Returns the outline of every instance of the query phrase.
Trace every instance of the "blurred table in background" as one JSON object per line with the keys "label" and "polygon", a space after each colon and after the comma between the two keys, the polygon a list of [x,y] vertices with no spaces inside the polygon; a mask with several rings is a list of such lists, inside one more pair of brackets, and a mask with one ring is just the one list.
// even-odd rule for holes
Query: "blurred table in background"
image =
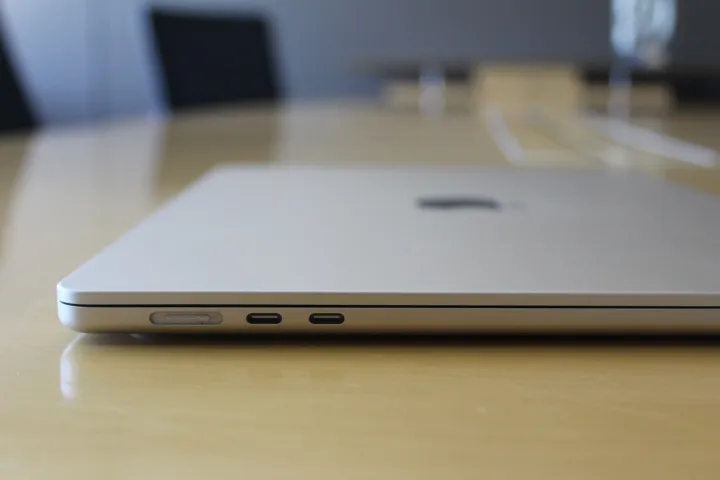
{"label": "blurred table in background", "polygon": [[[609,66],[573,64],[555,61],[496,61],[488,59],[444,57],[379,57],[360,59],[351,69],[357,74],[374,76],[381,81],[381,101],[391,108],[403,110],[443,110],[452,112],[491,107],[516,108],[534,105],[561,110],[586,109],[606,112],[613,94]],[[676,106],[675,89],[671,82],[681,82],[685,79],[707,78],[702,71],[685,69],[668,72],[637,72],[633,75],[634,83],[625,91],[628,110],[665,114]]]}
{"label": "blurred table in background", "polygon": [[[0,478],[237,478],[360,478],[629,479],[714,478],[720,466],[720,341],[469,339],[159,339],[118,336],[76,336],[57,322],[54,289],[57,281],[212,167],[225,162],[271,164],[467,164],[497,168],[584,168],[659,176],[712,194],[720,194],[720,168],[622,146],[601,135],[603,119],[531,114],[484,116],[469,113],[437,117],[397,112],[362,103],[288,105],[275,109],[227,109],[184,114],[168,121],[136,120],[85,128],[50,130],[28,137],[0,138],[0,328]],[[720,115],[704,112],[635,120],[622,126],[624,140],[672,137],[687,148],[720,148]],[[510,150],[524,152],[520,162]]]}
{"label": "blurred table in background", "polygon": [[448,111],[467,111],[474,103],[475,86],[473,80],[477,60],[470,58],[444,57],[367,57],[359,60],[352,65],[351,70],[358,75],[372,76],[380,81],[380,98],[384,105],[401,110]]}

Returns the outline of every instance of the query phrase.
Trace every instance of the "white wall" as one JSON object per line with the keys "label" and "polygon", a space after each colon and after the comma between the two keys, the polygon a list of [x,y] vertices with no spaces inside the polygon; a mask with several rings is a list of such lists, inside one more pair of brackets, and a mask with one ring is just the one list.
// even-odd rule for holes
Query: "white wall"
{"label": "white wall", "polygon": [[89,70],[87,32],[87,0],[3,0],[3,24],[9,43],[8,48],[13,54],[19,74],[25,84],[32,102],[42,119],[54,122],[61,122],[86,117],[89,112]]}
{"label": "white wall", "polygon": [[90,38],[96,39],[91,42],[91,77],[98,91],[97,98],[98,113],[100,117],[140,113],[153,113],[161,107],[157,74],[153,53],[151,49],[152,41],[148,28],[145,14],[147,10],[145,0],[87,0],[102,5],[91,12],[89,27],[96,26]]}
{"label": "white wall", "polygon": [[4,0],[3,10],[4,24],[15,61],[34,107],[41,120],[51,124],[81,121],[115,115],[144,113],[157,110],[158,99],[142,23],[141,5],[146,0]]}

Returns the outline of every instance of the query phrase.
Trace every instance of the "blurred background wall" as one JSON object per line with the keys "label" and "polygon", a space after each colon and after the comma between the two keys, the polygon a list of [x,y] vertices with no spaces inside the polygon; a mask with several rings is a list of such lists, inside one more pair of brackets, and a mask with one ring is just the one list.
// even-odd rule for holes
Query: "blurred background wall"
{"label": "blurred background wall", "polygon": [[[307,99],[373,95],[378,87],[378,80],[352,70],[353,62],[366,57],[469,56],[479,58],[557,59],[581,61],[609,61],[609,0],[224,0],[1,0],[5,28],[35,108],[44,122],[55,123],[153,113],[162,109],[145,15],[149,6],[159,5],[203,10],[226,9],[264,11],[273,19],[282,85],[289,99]],[[709,42],[720,16],[720,3],[708,0],[684,0],[680,2],[678,35],[673,47],[674,56],[720,63],[720,45]]]}

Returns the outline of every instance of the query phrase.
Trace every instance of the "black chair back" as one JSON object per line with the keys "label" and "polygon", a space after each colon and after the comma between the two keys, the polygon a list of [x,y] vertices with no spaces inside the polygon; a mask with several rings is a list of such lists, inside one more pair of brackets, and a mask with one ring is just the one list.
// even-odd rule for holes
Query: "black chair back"
{"label": "black chair back", "polygon": [[36,121],[30,107],[17,75],[13,67],[9,50],[3,34],[1,22],[2,18],[0,16],[0,133],[22,130],[31,129],[36,126]]}
{"label": "black chair back", "polygon": [[166,99],[169,106],[176,110],[222,104],[256,102],[273,102],[278,100],[280,95],[268,22],[260,16],[232,16],[153,10],[152,15],[152,29],[159,61],[162,68]]}

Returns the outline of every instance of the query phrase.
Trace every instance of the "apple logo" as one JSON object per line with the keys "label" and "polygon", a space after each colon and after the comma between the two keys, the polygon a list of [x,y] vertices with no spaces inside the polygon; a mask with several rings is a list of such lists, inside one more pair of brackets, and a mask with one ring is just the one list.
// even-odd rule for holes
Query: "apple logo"
{"label": "apple logo", "polygon": [[439,196],[435,197],[426,197],[418,199],[418,205],[421,209],[430,210],[471,210],[494,211],[500,211],[503,207],[502,203],[495,199],[487,197],[463,196]]}

